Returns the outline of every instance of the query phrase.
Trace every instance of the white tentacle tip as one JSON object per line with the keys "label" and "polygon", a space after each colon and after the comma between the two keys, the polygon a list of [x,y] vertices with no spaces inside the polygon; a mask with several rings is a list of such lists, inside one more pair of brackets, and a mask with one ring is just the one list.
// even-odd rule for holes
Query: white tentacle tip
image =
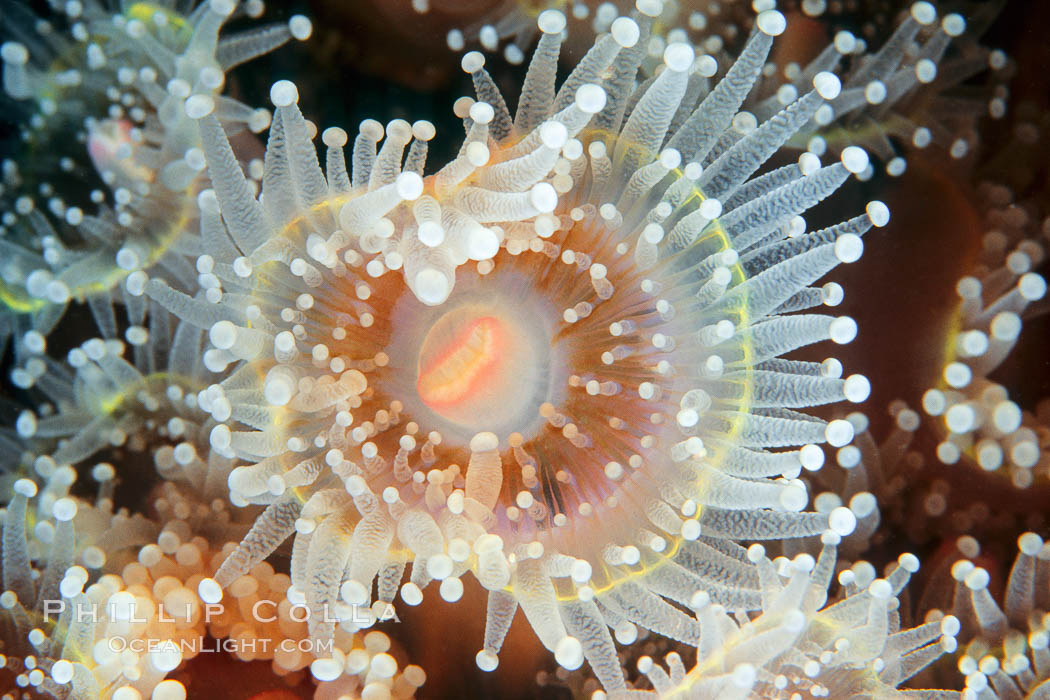
{"label": "white tentacle tip", "polygon": [[487,649],[483,649],[478,652],[475,658],[476,663],[479,669],[486,672],[492,672],[498,667],[499,659],[497,655],[494,651]]}
{"label": "white tentacle tip", "polygon": [[614,40],[623,48],[630,48],[636,45],[640,37],[640,29],[637,23],[633,20],[627,17],[619,17],[611,23],[610,32]]}
{"label": "white tentacle tip", "polygon": [[841,537],[845,537],[853,533],[857,524],[857,520],[855,514],[847,507],[840,506],[832,510],[829,516],[829,527],[832,532]]}
{"label": "white tentacle tip", "polygon": [[4,42],[0,47],[0,58],[5,63],[16,65],[23,65],[28,62],[29,52],[25,45],[17,42]]}
{"label": "white tentacle tip", "polygon": [[751,663],[739,663],[733,670],[731,676],[731,680],[734,686],[741,689],[752,689],[757,680],[757,670]]}
{"label": "white tentacle tip", "polygon": [[556,191],[553,186],[545,182],[541,182],[533,186],[530,191],[529,196],[531,204],[539,211],[543,213],[552,213],[558,204],[558,196]]}
{"label": "white tentacle tip", "polygon": [[842,150],[841,161],[844,167],[850,172],[854,174],[862,173],[870,164],[870,159],[866,151],[862,148],[855,146],[850,146]]}
{"label": "white tentacle tip", "polygon": [[425,304],[433,306],[443,302],[451,292],[452,288],[451,280],[441,271],[430,267],[426,267],[416,273],[413,279],[412,289],[418,299]]}
{"label": "white tentacle tip", "polygon": [[203,602],[210,604],[216,604],[221,601],[223,594],[222,588],[214,578],[203,578],[198,585],[198,594]]}
{"label": "white tentacle tip", "polygon": [[695,59],[695,53],[692,47],[686,43],[671,43],[667,47],[664,53],[664,61],[668,69],[677,72],[686,72],[691,68]]}
{"label": "white tentacle tip", "polygon": [[834,244],[834,252],[837,259],[842,262],[847,264],[855,262],[860,259],[863,253],[863,242],[861,238],[855,234],[847,233],[838,237]]}
{"label": "white tentacle tip", "polygon": [[479,432],[472,437],[469,444],[471,452],[484,452],[496,450],[498,447],[498,438],[493,432]]}
{"label": "white tentacle tip", "polygon": [[33,498],[37,493],[37,487],[36,483],[29,479],[22,478],[17,480],[12,487],[16,493],[25,497],[26,498]]}
{"label": "white tentacle tip", "polygon": [[201,119],[209,115],[214,111],[215,105],[214,99],[209,95],[198,94],[190,96],[185,103],[185,111],[187,116],[192,119]]}
{"label": "white tentacle tip", "polygon": [[322,133],[322,141],[328,148],[341,148],[345,146],[348,141],[348,135],[346,131],[338,127],[327,127]]}
{"label": "white tentacle tip", "polygon": [[813,86],[821,97],[826,100],[835,100],[841,93],[841,81],[835,74],[827,71],[822,71],[815,75],[813,81]]}
{"label": "white tentacle tip", "polygon": [[910,14],[915,21],[923,25],[928,25],[933,23],[936,19],[937,14],[934,6],[929,2],[922,0],[913,4],[910,9]]}
{"label": "white tentacle tip", "polygon": [[213,12],[221,16],[226,17],[230,16],[236,8],[237,2],[234,0],[212,0],[209,4],[209,9]]}
{"label": "white tentacle tip", "polygon": [[560,10],[549,9],[540,13],[537,19],[537,25],[541,32],[548,34],[560,34],[566,28],[566,17]]}
{"label": "white tentacle tip", "polygon": [[580,110],[587,114],[594,114],[601,111],[605,106],[607,102],[607,95],[604,89],[600,85],[594,84],[584,84],[577,90],[575,98],[575,103]]}
{"label": "white tentacle tip", "polygon": [[829,422],[826,427],[825,432],[825,437],[828,443],[834,447],[843,447],[853,440],[854,434],[854,429],[851,423],[847,420],[837,419]]}
{"label": "white tentacle tip", "polygon": [[783,14],[775,10],[767,10],[759,14],[756,20],[756,23],[760,31],[770,36],[778,36],[786,30],[787,22]]}
{"label": "white tentacle tip", "polygon": [[880,228],[886,226],[890,219],[890,211],[886,204],[878,200],[873,200],[866,205],[866,213],[874,226]]}
{"label": "white tentacle tip", "polygon": [[298,102],[299,96],[297,87],[293,82],[286,80],[278,80],[271,87],[270,94],[270,98],[273,104],[277,107],[286,107]]}
{"label": "white tentacle tip", "polygon": [[313,29],[311,20],[304,15],[298,14],[292,16],[289,20],[288,25],[289,31],[296,40],[303,41],[309,39],[312,34]]}
{"label": "white tentacle tip", "polygon": [[398,177],[396,181],[396,189],[400,198],[406,201],[413,201],[423,194],[424,185],[422,177],[416,173],[412,172],[403,172]]}
{"label": "white tentacle tip", "polygon": [[584,658],[582,645],[580,641],[574,637],[570,636],[565,636],[557,645],[555,652],[555,660],[564,668],[571,671],[577,669],[582,665]]}
{"label": "white tentacle tip", "polygon": [[464,55],[461,61],[461,68],[465,73],[472,74],[483,69],[485,64],[485,57],[481,52],[475,51],[470,51]]}

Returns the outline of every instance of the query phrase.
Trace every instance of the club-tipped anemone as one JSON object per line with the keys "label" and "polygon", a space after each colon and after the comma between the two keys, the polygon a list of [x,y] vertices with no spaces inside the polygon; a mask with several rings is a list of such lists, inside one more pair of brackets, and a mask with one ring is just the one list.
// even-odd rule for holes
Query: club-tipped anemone
{"label": "club-tipped anemone", "polygon": [[[822,156],[826,150],[837,153],[843,146],[862,144],[881,160],[890,175],[897,176],[905,172],[907,152],[936,144],[944,148],[952,158],[962,159],[976,150],[976,123],[985,116],[1000,118],[1005,112],[1009,62],[1004,53],[978,44],[977,35],[987,27],[968,28],[967,20],[955,12],[939,16],[935,5],[921,0],[908,6],[895,30],[878,52],[868,55],[866,40],[847,31],[838,32],[828,49],[803,70],[793,63],[783,71],[787,80],[767,89],[774,93],[754,109],[759,116],[799,92],[798,81],[808,79],[815,65],[846,58],[852,66],[843,79],[841,94],[815,115],[813,122],[802,129],[796,141],[807,144],[808,149]],[[976,86],[981,79],[988,84],[984,89]]]}
{"label": "club-tipped anemone", "polygon": [[4,592],[0,597],[1,680],[35,697],[117,700],[148,697],[157,700],[185,700],[187,691],[180,681],[164,679],[195,656],[220,648],[241,661],[268,660],[275,674],[282,677],[312,667],[318,684],[316,698],[332,698],[344,696],[411,698],[426,676],[417,666],[398,666],[388,637],[380,631],[361,632],[360,618],[343,606],[325,613],[340,620],[330,647],[310,644],[305,604],[286,598],[290,578],[261,562],[229,587],[227,605],[208,608],[197,594],[199,581],[214,573],[249,525],[234,519],[224,498],[203,503],[195,493],[166,482],[153,503],[153,513],[163,525],[125,511],[116,513],[104,494],[113,477],[112,468],[101,464],[93,472],[103,487],[96,505],[68,495],[76,474],[67,466],[47,472],[43,464],[36,469],[43,486],[24,478],[14,482],[3,517],[2,566]]}
{"label": "club-tipped anemone", "polygon": [[[983,47],[977,40],[996,13],[990,11],[974,13],[972,28],[962,14],[950,13],[939,16],[934,3],[914,2],[901,11],[901,20],[878,54],[868,52],[868,43],[878,31],[869,25],[859,36],[845,30],[837,31],[831,45],[808,65],[786,64],[781,71],[766,70],[756,98],[747,101],[747,110],[763,121],[809,89],[809,82],[819,70],[832,70],[843,59],[850,65],[839,96],[829,101],[791,142],[821,155],[838,153],[845,147],[859,143],[874,153],[892,176],[905,172],[907,152],[937,144],[958,160],[974,152],[978,120],[987,115],[998,119],[1005,114],[1010,63],[1004,52]],[[670,42],[692,42],[712,73],[733,65],[725,50],[725,42],[745,33],[755,19],[740,12],[745,2],[693,4],[683,9],[677,2],[637,2],[638,9],[654,18],[653,35],[647,45],[648,59],[642,63],[644,71],[662,64],[662,53]],[[450,30],[447,44],[457,52],[476,42],[487,52],[498,51],[501,41],[511,37],[503,49],[505,59],[520,63],[524,57],[521,47],[530,45],[537,34],[536,9],[530,3],[508,3],[466,29]],[[608,32],[619,11],[612,2],[593,7],[579,1],[561,9],[578,19],[587,19],[596,33]],[[817,18],[842,9],[841,3],[797,2],[804,14]],[[899,8],[882,7],[869,14],[891,18]],[[553,32],[562,30],[565,23],[548,20]],[[776,3],[758,3],[754,10],[772,9]],[[416,8],[426,12],[426,1]]]}
{"label": "club-tipped anemone", "polygon": [[[126,2],[115,12],[99,1],[54,4],[54,16],[45,21],[23,8],[15,8],[5,20],[5,32],[13,36],[0,47],[4,91],[16,110],[27,111],[20,134],[26,156],[3,161],[2,198],[10,201],[3,219],[5,265],[0,273],[0,297],[7,307],[0,330],[17,335],[29,329],[50,332],[71,300],[87,301],[107,337],[115,333],[111,305],[120,300],[119,286],[131,271],[158,267],[188,290],[194,287],[193,272],[183,255],[197,252],[194,239],[184,234],[198,227],[195,201],[204,162],[194,121],[185,111],[186,97],[202,93],[216,96],[223,125],[233,133],[246,128],[260,132],[269,123],[267,110],[254,110],[222,94],[227,70],[295,38],[306,39],[310,34],[310,21],[298,14],[284,24],[219,38],[220,29],[231,17],[245,13],[260,15],[263,3],[209,0],[183,15],[173,3]],[[90,189],[92,180],[99,184],[84,201],[70,200],[70,193]],[[59,145],[74,135],[72,150]],[[84,211],[98,206],[97,215]]]}
{"label": "club-tipped anemone", "polygon": [[1015,205],[1008,187],[988,186],[981,188],[986,200],[989,231],[983,236],[980,258],[972,273],[960,279],[956,287],[959,300],[946,343],[944,367],[937,386],[923,394],[923,409],[931,416],[942,437],[935,454],[944,464],[972,463],[984,471],[1006,475],[1016,487],[1025,488],[1050,476],[1050,456],[1040,435],[1046,428],[1045,408],[1030,409],[1017,403],[1016,390],[1002,385],[989,376],[1006,361],[1019,340],[1026,320],[1045,312],[1046,278],[1037,271],[1046,260],[1047,225],[1024,207]]}
{"label": "club-tipped anemone", "polygon": [[[324,129],[326,172],[320,168],[294,84],[279,80],[270,93],[276,106],[258,199],[238,165],[207,94],[186,101],[199,122],[212,190],[201,194],[203,259],[214,277],[205,294],[191,297],[140,271],[128,280],[135,288],[208,333],[207,367],[219,376],[197,398],[217,423],[208,433],[211,451],[246,463],[229,473],[233,503],[267,505],[247,536],[199,590],[204,601],[221,601],[233,583],[293,534],[292,592],[315,610],[335,602],[417,605],[434,579],[445,601],[459,600],[467,572],[489,590],[488,631],[477,664],[490,671],[519,604],[542,642],[567,669],[588,662],[608,690],[623,688],[611,630],[626,638],[639,626],[693,644],[699,624],[678,609],[701,587],[729,610],[757,609],[761,598],[758,572],[736,541],[815,537],[830,527],[845,537],[857,523],[848,507],[812,513],[799,474],[815,443],[848,444],[854,433],[848,420],[822,421],[797,409],[838,401],[864,402],[870,389],[863,375],[842,376],[841,363],[788,360],[780,355],[822,339],[847,344],[857,335],[855,321],[818,312],[841,301],[841,286],[811,286],[836,265],[860,258],[863,233],[889,218],[885,205],[872,201],[861,216],[811,232],[801,215],[869,165],[865,151],[852,147],[826,166],[813,154],[756,177],[762,165],[839,90],[834,74],[818,72],[811,90],[760,125],[737,115],[785,18],[767,10],[727,78],[707,86],[688,44],[669,44],[659,76],[635,89],[652,18],[642,13],[616,19],[560,87],[554,83],[561,31],[542,34],[513,118],[476,52],[463,57],[479,98],[458,102],[468,137],[453,162],[423,177],[430,123],[363,122],[346,168],[346,132]],[[316,622],[311,634],[331,637],[332,626]]]}
{"label": "club-tipped anemone", "polygon": [[[227,497],[225,482],[233,465],[230,460],[208,449],[208,434],[215,421],[199,405],[198,393],[208,385],[203,331],[189,324],[173,324],[171,316],[156,303],[136,304],[126,309],[132,324],[124,333],[125,340],[92,338],[69,351],[63,364],[46,356],[47,342],[37,331],[29,331],[20,339],[26,358],[11,372],[12,381],[36,399],[35,407],[20,411],[14,429],[32,459],[43,459],[57,465],[77,465],[104,451],[116,448],[133,453],[151,453],[160,475],[169,480],[189,482],[204,498]],[[142,303],[149,299],[131,297]],[[209,275],[201,272],[205,284]]]}
{"label": "club-tipped anemone", "polygon": [[[130,638],[148,640],[158,647],[160,678],[197,655],[212,648],[207,639],[223,640],[222,649],[240,661],[268,661],[275,676],[282,677],[308,670],[318,684],[315,698],[334,698],[343,696],[411,698],[426,676],[418,666],[400,667],[391,652],[391,641],[382,631],[366,631],[374,619],[343,604],[318,613],[335,622],[330,645],[311,644],[308,620],[312,612],[289,590],[290,578],[263,561],[230,584],[223,605],[209,607],[199,591],[201,581],[209,579],[235,546],[228,537],[243,530],[235,514],[228,513],[224,502],[201,503],[194,494],[167,484],[154,506],[166,522],[157,539],[138,550],[137,559],[117,571],[118,577],[103,578],[99,583],[118,583],[117,591],[106,589],[95,596],[110,603],[123,592],[131,595],[141,623],[129,630]],[[132,685],[146,696],[149,687],[131,677]]]}
{"label": "club-tipped anemone", "polygon": [[[958,670],[965,678],[965,687],[961,695],[964,700],[990,700],[994,698],[1040,698],[1050,691],[1050,576],[1050,546],[1037,533],[1025,532],[1017,540],[1018,552],[1006,580],[1001,600],[997,600],[989,590],[991,576],[987,570],[966,559],[956,561],[950,571],[952,580],[945,582],[954,588],[952,612],[960,621]],[[975,545],[973,554],[980,551]]]}
{"label": "club-tipped anemone", "polygon": [[942,615],[911,629],[902,628],[898,611],[902,590],[920,565],[916,556],[904,553],[882,578],[875,578],[875,568],[861,560],[838,574],[840,593],[833,602],[827,602],[836,568],[837,534],[829,531],[822,536],[823,546],[817,558],[807,554],[769,559],[761,545],[751,545],[746,558],[756,564],[762,592],[761,608],[746,616],[733,616],[706,591],[700,590],[687,602],[703,631],[694,668],[687,668],[677,652],[665,656],[666,669],[647,656],[638,660],[637,668],[654,688],[650,693],[636,692],[632,697],[688,698],[895,697],[957,698],[957,692],[897,689],[945,653],[955,651],[959,622],[954,617]]}
{"label": "club-tipped anemone", "polygon": [[2,512],[3,530],[0,564],[4,589],[0,597],[0,650],[4,662],[0,667],[0,683],[33,697],[90,699],[111,696],[98,694],[99,675],[94,663],[85,662],[85,651],[70,606],[90,579],[97,579],[106,570],[121,566],[132,558],[134,550],[156,538],[158,526],[146,519],[123,510],[115,512],[109,496],[115,471],[109,464],[96,465],[91,474],[101,487],[94,504],[69,495],[77,474],[68,466],[56,467],[45,459],[34,464],[36,480],[18,478],[4,495],[6,506]]}
{"label": "club-tipped anemone", "polygon": [[[540,32],[563,31],[567,22],[585,22],[596,35],[607,32],[623,10],[634,8],[652,18],[651,37],[647,47],[648,55],[658,63],[667,44],[688,40],[690,33],[702,37],[704,50],[713,53],[721,52],[725,42],[746,34],[754,19],[750,5],[742,2],[718,3],[680,3],[675,0],[642,0],[638,2],[596,2],[592,0],[559,0],[539,3],[528,0],[512,0],[498,4],[496,8],[463,26],[450,29],[446,36],[447,47],[456,52],[476,46],[489,53],[502,52],[503,59],[512,64],[524,63],[528,50]],[[412,8],[423,15],[433,9],[446,14],[451,8],[441,0],[413,0]],[[768,4],[754,9],[772,9],[773,3]],[[557,10],[545,15],[545,10]]]}

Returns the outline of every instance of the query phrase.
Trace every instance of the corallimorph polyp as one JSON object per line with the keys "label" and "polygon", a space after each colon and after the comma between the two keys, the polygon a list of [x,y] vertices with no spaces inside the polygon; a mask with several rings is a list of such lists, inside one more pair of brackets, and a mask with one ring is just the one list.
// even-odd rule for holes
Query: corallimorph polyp
{"label": "corallimorph polyp", "polygon": [[747,551],[749,559],[757,563],[763,594],[762,614],[746,620],[733,619],[702,590],[690,603],[706,635],[697,649],[697,664],[688,671],[677,653],[666,654],[667,671],[646,656],[639,659],[637,668],[648,676],[659,698],[759,698],[777,700],[807,696],[818,698],[924,698],[928,700],[956,700],[956,691],[896,689],[945,653],[956,651],[960,620],[936,610],[924,624],[901,630],[899,596],[920,563],[914,555],[905,552],[888,570],[885,578],[874,578],[874,567],[862,560],[839,572],[840,599],[828,603],[828,592],[836,566],[837,535],[829,532],[822,536],[823,545],[817,558],[803,552],[790,560],[779,556],[775,562],[766,558],[763,545],[753,544]]}
{"label": "corallimorph polyp", "polygon": [[[283,24],[220,37],[223,26],[238,15],[262,13],[262,1],[209,0],[205,2],[85,0],[50,4],[57,24],[36,16],[26,3],[4,3],[0,26],[19,40],[0,43],[5,114],[28,113],[18,129],[24,156],[0,162],[0,195],[9,200],[0,219],[0,247],[4,260],[0,273],[0,340],[14,334],[16,351],[21,352],[20,336],[29,330],[50,333],[71,301],[86,301],[103,336],[111,338],[118,334],[114,305],[126,302],[118,290],[130,271],[158,267],[176,287],[194,289],[194,273],[185,256],[200,254],[196,237],[185,235],[197,226],[194,202],[204,165],[195,123],[185,115],[184,102],[191,94],[211,94],[216,100],[216,114],[232,135],[248,128],[257,133],[267,127],[268,115],[222,94],[228,71],[295,38],[306,40],[312,31],[309,20],[297,14]],[[93,215],[67,199],[63,179],[101,185],[90,192],[91,205],[101,205]],[[77,144],[72,156],[57,157],[68,141]]]}
{"label": "corallimorph polyp", "polygon": [[[490,671],[519,604],[541,641],[567,669],[588,661],[607,690],[625,687],[612,636],[630,642],[639,626],[696,645],[700,623],[680,610],[701,589],[727,610],[755,610],[761,603],[760,576],[738,541],[850,534],[857,519],[848,508],[805,513],[809,495],[798,474],[823,463],[818,443],[847,444],[854,432],[846,420],[825,422],[795,409],[868,395],[864,376],[842,377],[841,363],[782,359],[783,354],[816,341],[850,342],[857,331],[852,319],[807,311],[841,301],[839,285],[810,286],[835,266],[861,256],[861,234],[889,217],[878,201],[859,217],[810,233],[800,215],[869,165],[864,151],[847,147],[840,160],[823,166],[815,154],[756,176],[760,168],[841,86],[826,64],[810,66],[813,88],[761,125],[740,109],[786,19],[776,11],[763,11],[742,54],[723,79],[709,86],[713,63],[679,42],[668,45],[658,77],[636,84],[656,3],[640,1],[634,17],[619,17],[556,90],[556,66],[566,18],[555,10],[539,15],[540,38],[513,118],[477,52],[463,57],[479,98],[458,103],[468,134],[457,158],[423,178],[430,122],[365,122],[354,142],[349,173],[342,153],[348,135],[337,127],[322,132],[328,168],[323,173],[293,83],[277,81],[261,196],[254,197],[205,93],[187,99],[186,112],[198,121],[213,189],[200,194],[203,254],[196,263],[206,292],[190,297],[141,271],[128,276],[128,291],[148,295],[210,335],[204,362],[218,379],[198,394],[198,405],[210,413],[210,449],[243,462],[228,479],[234,504],[268,504],[250,532],[199,592],[209,602],[294,533],[291,584],[312,609],[401,601],[414,606],[434,579],[444,600],[459,600],[468,571],[490,592],[486,636],[476,662]],[[335,623],[311,617],[311,634],[330,637]],[[314,664],[314,675],[336,673],[335,664]]]}

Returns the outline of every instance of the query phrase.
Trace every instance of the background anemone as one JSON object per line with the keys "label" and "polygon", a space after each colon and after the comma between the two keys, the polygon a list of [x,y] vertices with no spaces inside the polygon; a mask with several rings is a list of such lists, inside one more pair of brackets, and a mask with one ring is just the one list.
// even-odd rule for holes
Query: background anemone
{"label": "background anemone", "polygon": [[986,472],[1002,472],[1020,489],[1031,485],[1036,479],[1045,480],[1050,456],[1044,453],[1042,433],[1045,429],[1046,407],[1041,404],[1020,406],[1007,388],[990,377],[1007,360],[1023,331],[1023,320],[1045,315],[1046,278],[1039,272],[1046,267],[1047,220],[1039,209],[1014,200],[1008,186],[985,182],[980,189],[988,228],[982,237],[982,251],[972,273],[959,280],[956,291],[960,300],[947,346],[940,384],[923,395],[923,409],[931,416],[944,437],[937,448],[937,458],[946,464],[974,463]]}
{"label": "background anemone", "polygon": [[[18,334],[30,329],[49,333],[71,299],[88,303],[104,335],[116,332],[112,302],[123,301],[119,288],[129,271],[157,266],[190,289],[194,275],[182,255],[196,251],[195,241],[184,236],[198,216],[193,202],[202,165],[197,132],[181,106],[190,93],[203,91],[218,97],[222,119],[230,131],[266,129],[268,115],[221,95],[227,71],[296,37],[305,40],[311,33],[310,21],[298,14],[282,25],[219,38],[221,27],[234,13],[261,14],[263,3],[213,0],[199,4],[125,2],[116,11],[97,1],[65,3],[47,20],[37,18],[29,7],[13,6],[1,17],[9,38],[0,48],[6,104],[28,112],[18,122],[19,147],[4,162],[2,195],[6,199],[3,248],[10,257],[2,272],[5,319],[0,328]],[[96,182],[87,201],[67,202],[63,180]],[[55,159],[51,144],[69,134],[75,136],[72,154]]]}
{"label": "background anemone", "polygon": [[246,528],[232,521],[222,498],[206,505],[168,483],[154,503],[155,514],[166,522],[159,531],[148,518],[112,513],[112,504],[103,498],[94,506],[60,494],[71,484],[52,478],[41,494],[32,480],[18,479],[4,515],[3,596],[0,600],[4,681],[35,694],[59,698],[116,699],[150,697],[155,700],[184,699],[188,691],[180,680],[165,679],[171,672],[217,645],[241,661],[267,660],[278,677],[296,673],[322,657],[322,665],[337,657],[342,665],[313,671],[320,683],[315,698],[336,697],[350,692],[364,697],[410,698],[426,677],[417,666],[401,668],[390,652],[390,640],[378,630],[357,636],[354,628],[342,629],[322,655],[310,651],[306,619],[285,596],[290,579],[263,562],[233,583],[229,606],[209,608],[196,594],[197,582],[216,569],[234,543],[214,551],[209,543],[241,536]]}
{"label": "background anemone", "polygon": [[697,650],[697,666],[687,670],[677,654],[667,655],[667,672],[644,656],[637,667],[648,676],[657,696],[692,697],[742,697],[787,698],[804,692],[814,697],[848,697],[852,696],[950,698],[958,695],[950,691],[896,689],[940,656],[957,648],[955,637],[961,626],[955,616],[933,616],[924,626],[901,630],[897,597],[919,565],[914,555],[903,554],[884,578],[866,579],[858,566],[841,571],[838,578],[844,593],[838,601],[825,604],[835,567],[835,533],[827,533],[818,560],[804,553],[791,560],[779,557],[776,563],[765,558],[761,545],[752,545],[747,556],[758,563],[763,589],[763,613],[747,621],[734,620],[702,593],[689,603],[710,635]]}

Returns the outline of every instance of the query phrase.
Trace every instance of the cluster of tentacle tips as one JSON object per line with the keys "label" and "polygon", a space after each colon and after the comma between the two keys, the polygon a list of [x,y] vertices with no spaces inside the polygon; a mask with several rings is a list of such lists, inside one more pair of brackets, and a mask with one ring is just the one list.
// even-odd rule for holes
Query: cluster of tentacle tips
{"label": "cluster of tentacle tips", "polygon": [[1046,222],[1035,220],[1021,208],[1012,206],[1008,189],[993,186],[986,194],[990,229],[982,237],[982,250],[975,274],[964,276],[956,286],[959,301],[939,386],[928,390],[923,397],[923,409],[940,423],[944,438],[937,448],[937,458],[944,463],[973,462],[983,471],[1004,473],[1016,487],[1026,487],[1050,475],[1050,455],[1046,448],[1046,406],[1022,406],[1015,400],[1017,388],[1009,388],[989,378],[1009,357],[1022,335],[1024,319],[1044,313],[1047,281],[1037,270],[1046,259]]}

